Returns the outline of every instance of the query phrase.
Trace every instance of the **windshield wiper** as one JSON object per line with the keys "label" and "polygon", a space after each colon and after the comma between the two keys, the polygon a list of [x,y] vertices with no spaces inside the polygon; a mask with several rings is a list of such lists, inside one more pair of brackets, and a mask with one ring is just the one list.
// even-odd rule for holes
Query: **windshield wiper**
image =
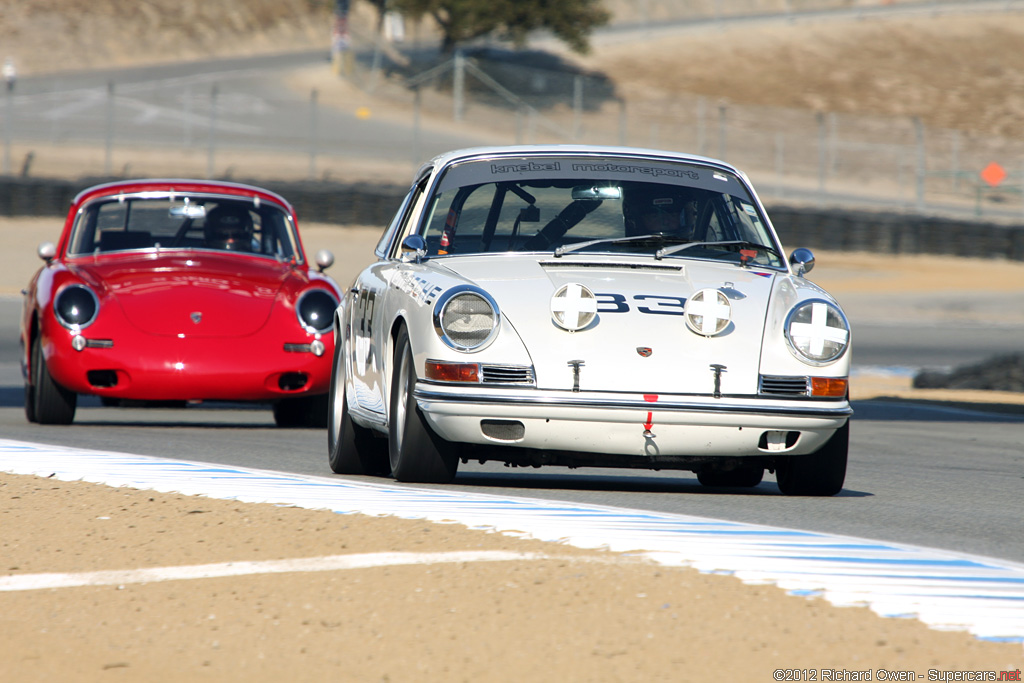
{"label": "windshield wiper", "polygon": [[781,260],[783,255],[772,247],[750,241],[742,240],[734,240],[732,241],[715,241],[693,242],[661,248],[655,254],[655,258],[660,260],[666,256],[692,247],[707,246],[744,246],[759,250],[774,255]]}
{"label": "windshield wiper", "polygon": [[[650,234],[624,237],[596,239],[557,247],[554,251],[554,257],[561,257],[563,254],[579,250],[593,245],[623,243],[636,241],[653,240],[662,243],[673,239],[661,234],[654,233]],[[679,247],[672,247],[673,250]]]}

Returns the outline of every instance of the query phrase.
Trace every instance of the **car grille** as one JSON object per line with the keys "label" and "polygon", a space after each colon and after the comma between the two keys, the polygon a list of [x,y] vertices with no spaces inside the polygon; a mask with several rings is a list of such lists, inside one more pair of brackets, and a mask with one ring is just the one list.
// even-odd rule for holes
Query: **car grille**
{"label": "car grille", "polygon": [[532,366],[490,365],[485,364],[481,366],[482,380],[485,383],[510,384],[526,384],[533,385],[535,381]]}
{"label": "car grille", "polygon": [[759,392],[763,394],[781,396],[799,397],[808,396],[808,377],[790,377],[770,376],[760,375]]}

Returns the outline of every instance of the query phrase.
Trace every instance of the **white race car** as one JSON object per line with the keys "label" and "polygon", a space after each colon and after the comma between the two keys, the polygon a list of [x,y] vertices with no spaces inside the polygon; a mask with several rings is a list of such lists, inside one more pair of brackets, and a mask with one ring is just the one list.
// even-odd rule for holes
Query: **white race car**
{"label": "white race car", "polygon": [[425,163],[375,250],[378,260],[359,274],[336,311],[334,356],[328,422],[329,465],[335,473],[388,475],[407,482],[448,482],[455,476],[460,459],[535,467],[547,465],[690,470],[705,486],[750,487],[761,483],[765,470],[774,471],[783,494],[832,496],[843,488],[848,452],[850,328],[843,310],[828,293],[803,277],[815,263],[809,250],[798,249],[787,259],[763,207],[745,176],[724,162],[662,151],[582,146],[515,146],[452,151]]}

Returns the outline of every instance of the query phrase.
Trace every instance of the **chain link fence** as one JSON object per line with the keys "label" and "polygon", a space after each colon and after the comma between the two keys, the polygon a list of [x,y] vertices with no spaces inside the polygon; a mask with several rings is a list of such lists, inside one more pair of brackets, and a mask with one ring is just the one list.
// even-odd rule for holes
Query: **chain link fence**
{"label": "chain link fence", "polygon": [[[534,65],[545,56],[488,49],[469,50],[401,81],[378,79],[375,94],[405,103],[415,120],[445,118],[496,143],[573,143],[622,145],[673,150],[723,159],[745,170],[765,196],[775,200],[866,205],[892,210],[926,211],[1024,223],[1024,141],[975,135],[960,131],[926,127],[919,119],[856,115],[745,105],[683,93],[670,98],[623,102],[604,76],[575,71],[563,65]],[[994,163],[999,173],[982,173]]]}

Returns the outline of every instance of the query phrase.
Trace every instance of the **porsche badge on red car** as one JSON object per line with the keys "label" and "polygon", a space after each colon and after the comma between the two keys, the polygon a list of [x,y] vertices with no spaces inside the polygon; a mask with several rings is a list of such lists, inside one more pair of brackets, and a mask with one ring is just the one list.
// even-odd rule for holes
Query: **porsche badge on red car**
{"label": "porsche badge on red car", "polygon": [[336,283],[322,271],[334,261],[329,251],[318,253],[316,268],[309,265],[300,240],[295,211],[283,197],[252,185],[196,180],[128,180],[87,188],[73,200],[58,244],[41,244],[38,254],[45,262],[25,291],[20,337],[27,419],[44,424],[68,424],[74,420],[78,395],[96,395],[109,404],[125,401],[244,401],[272,403],[277,424],[285,427],[324,424],[333,350],[332,316],[342,296]]}

